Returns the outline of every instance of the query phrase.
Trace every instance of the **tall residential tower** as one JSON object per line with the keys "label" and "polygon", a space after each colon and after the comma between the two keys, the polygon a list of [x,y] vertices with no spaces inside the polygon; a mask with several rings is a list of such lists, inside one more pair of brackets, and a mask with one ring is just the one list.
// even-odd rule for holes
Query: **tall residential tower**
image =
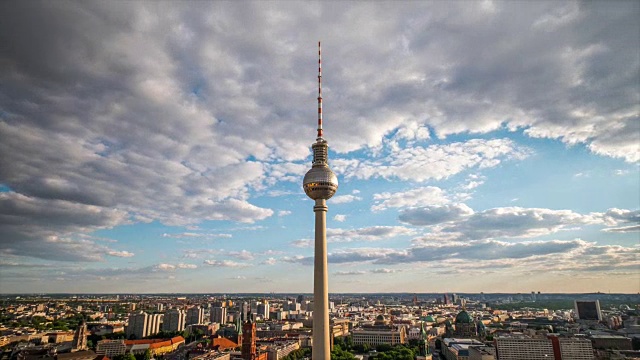
{"label": "tall residential tower", "polygon": [[316,142],[312,144],[313,158],[312,167],[306,174],[303,181],[303,188],[306,194],[315,201],[314,211],[315,215],[315,239],[314,262],[314,298],[313,321],[313,345],[312,360],[326,360],[330,359],[328,282],[326,231],[326,214],[328,210],[326,203],[335,193],[338,187],[338,179],[328,166],[328,142],[323,138],[322,117],[322,85],[321,49],[319,41],[318,82],[318,125]]}

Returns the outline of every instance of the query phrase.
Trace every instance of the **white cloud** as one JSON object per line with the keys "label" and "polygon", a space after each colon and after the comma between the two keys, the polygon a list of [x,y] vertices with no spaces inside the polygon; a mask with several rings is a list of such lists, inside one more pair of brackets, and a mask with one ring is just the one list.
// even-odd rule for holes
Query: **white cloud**
{"label": "white cloud", "polygon": [[286,216],[291,214],[293,212],[286,210],[282,210],[278,211],[278,216],[281,217]]}
{"label": "white cloud", "polygon": [[111,250],[106,252],[107,255],[117,257],[123,257],[125,258],[132,257],[136,254],[126,251],[119,251]]}
{"label": "white cloud", "polygon": [[530,150],[519,147],[511,139],[473,139],[463,142],[458,142],[442,145],[417,146],[404,148],[400,151],[393,151],[376,160],[366,160],[362,161],[338,159],[333,162],[333,170],[349,178],[366,179],[374,178],[395,179],[409,181],[423,182],[434,179],[441,180],[466,170],[476,168],[480,169],[498,166],[503,160],[522,159],[528,156]]}
{"label": "white cloud", "polygon": [[454,221],[466,216],[472,215],[475,212],[465,204],[448,204],[438,206],[436,205],[405,209],[400,212],[399,219],[401,222],[413,225],[422,226],[427,226]]}
{"label": "white cloud", "polygon": [[352,195],[339,195],[331,198],[330,201],[335,204],[340,204],[349,203],[354,201],[358,201],[362,200],[360,197]]}
{"label": "white cloud", "polygon": [[232,238],[233,236],[232,234],[220,233],[206,233],[186,232],[181,233],[163,233],[162,237],[171,238],[183,239],[196,238]]}
{"label": "white cloud", "polygon": [[438,187],[430,186],[425,187],[419,187],[403,192],[390,193],[388,192],[374,194],[374,204],[371,208],[372,211],[382,211],[388,208],[398,208],[418,206],[427,204],[434,205],[440,205],[449,203],[450,201],[445,191]]}
{"label": "white cloud", "polygon": [[214,267],[231,267],[229,268],[246,267],[251,266],[250,264],[234,262],[235,261],[225,260],[205,260],[203,264],[208,265]]}
{"label": "white cloud", "polygon": [[192,264],[181,263],[177,265],[177,268],[182,269],[196,269],[198,265]]}
{"label": "white cloud", "polygon": [[336,221],[341,222],[347,221],[346,220],[346,215],[342,214],[336,214],[333,219]]}
{"label": "white cloud", "polygon": [[291,245],[295,247],[305,248],[308,247],[312,247],[313,245],[313,240],[311,239],[299,239],[301,240],[296,240],[291,242]]}
{"label": "white cloud", "polygon": [[278,262],[277,261],[275,258],[271,257],[267,259],[261,264],[270,265],[274,265]]}
{"label": "white cloud", "polygon": [[353,229],[348,229],[328,228],[326,234],[329,242],[341,242],[364,241],[379,241],[385,239],[393,238],[399,236],[405,236],[414,234],[415,230],[401,226],[373,226],[371,227]]}
{"label": "white cloud", "polygon": [[226,255],[242,260],[252,260],[256,257],[251,252],[244,250],[240,250],[242,251],[229,251]]}
{"label": "white cloud", "polygon": [[334,273],[334,275],[341,276],[342,276],[363,275],[368,273],[365,271],[360,270],[357,270],[353,271],[338,271]]}

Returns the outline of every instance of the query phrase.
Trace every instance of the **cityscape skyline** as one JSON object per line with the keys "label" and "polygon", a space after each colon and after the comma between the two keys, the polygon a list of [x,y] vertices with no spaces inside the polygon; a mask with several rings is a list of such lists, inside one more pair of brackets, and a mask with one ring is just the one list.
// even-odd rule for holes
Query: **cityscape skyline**
{"label": "cityscape skyline", "polygon": [[0,248],[0,293],[313,293],[313,215],[300,182],[312,163],[309,143],[316,131],[316,43],[320,38],[325,53],[323,81],[325,130],[330,136],[329,165],[339,178],[341,192],[327,201],[329,293],[626,293],[640,293],[640,123],[639,118],[640,2],[500,2],[450,3],[300,3],[296,2],[196,3],[0,3],[0,43],[8,45],[0,55]]}

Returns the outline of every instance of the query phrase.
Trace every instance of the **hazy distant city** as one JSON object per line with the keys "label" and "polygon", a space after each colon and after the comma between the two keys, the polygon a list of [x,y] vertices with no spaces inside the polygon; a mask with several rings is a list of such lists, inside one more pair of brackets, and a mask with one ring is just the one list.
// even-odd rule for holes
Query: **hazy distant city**
{"label": "hazy distant city", "polygon": [[[156,358],[169,360],[244,359],[302,359],[309,356],[312,348],[313,294],[67,294],[3,296],[0,301],[2,359],[128,359]],[[533,292],[525,294],[410,294],[330,294],[332,359],[495,359],[499,352],[501,359],[545,358],[568,359],[590,359],[633,358],[640,353],[639,294],[548,294]]]}

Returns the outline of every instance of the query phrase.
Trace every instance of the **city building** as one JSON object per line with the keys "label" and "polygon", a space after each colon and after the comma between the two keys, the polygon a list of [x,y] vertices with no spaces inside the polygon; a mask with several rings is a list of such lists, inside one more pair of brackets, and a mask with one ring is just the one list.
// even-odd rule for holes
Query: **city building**
{"label": "city building", "polygon": [[147,336],[153,335],[158,333],[159,331],[160,333],[161,324],[163,323],[164,315],[165,314],[150,314],[148,318],[148,325]]}
{"label": "city building", "polygon": [[243,335],[242,339],[241,356],[241,360],[268,360],[268,352],[262,352],[258,353],[256,345],[256,323],[249,320],[244,323],[242,327]]}
{"label": "city building", "polygon": [[87,350],[87,325],[83,320],[78,326],[75,332],[72,343],[72,352]]}
{"label": "city building", "polygon": [[628,350],[632,350],[632,342],[631,338],[619,335],[591,335],[589,338],[591,341],[594,349],[607,349]]}
{"label": "city building", "polygon": [[128,322],[125,332],[127,339],[131,339],[133,338],[137,339],[141,339],[149,335],[148,331],[148,327],[149,315],[141,310],[140,312],[129,315]]}
{"label": "city building", "polygon": [[602,317],[599,300],[575,300],[574,303],[576,316],[578,320],[601,321]]}
{"label": "city building", "polygon": [[457,315],[455,319],[455,328],[454,333],[455,337],[462,338],[469,338],[477,336],[477,328],[476,324],[466,310],[461,310]]}
{"label": "city building", "polygon": [[227,316],[227,308],[225,307],[219,306],[217,307],[213,307],[211,310],[210,317],[210,321],[224,325],[227,321],[226,322]]}
{"label": "city building", "polygon": [[470,346],[468,349],[468,360],[496,360],[495,353],[495,348],[488,346]]}
{"label": "city building", "polygon": [[536,338],[532,338],[521,336],[502,336],[494,339],[494,343],[496,350],[497,360],[547,360],[551,359],[558,360],[594,360],[594,353],[591,341],[586,339],[574,338],[568,338],[553,336]]}
{"label": "city building", "polygon": [[404,344],[406,341],[406,326],[389,324],[388,320],[382,315],[378,315],[374,324],[372,325],[364,325],[351,331],[353,344],[355,345],[366,344],[373,346],[384,344],[394,345],[399,344]]}
{"label": "city building", "polygon": [[469,348],[475,346],[483,346],[484,344],[478,340],[472,339],[449,338],[445,338],[442,342],[442,349],[441,347],[442,356],[447,360],[469,360]]}
{"label": "city building", "polygon": [[323,138],[322,117],[322,84],[321,49],[319,41],[318,48],[318,123],[316,142],[312,144],[313,158],[312,167],[305,175],[303,181],[303,188],[307,196],[314,200],[315,226],[314,267],[314,300],[313,323],[313,341],[312,360],[328,360],[330,356],[329,315],[328,280],[327,253],[326,226],[326,217],[328,208],[325,202],[334,195],[338,188],[338,179],[328,166],[328,142]]}
{"label": "city building", "polygon": [[116,356],[120,355],[124,355],[126,352],[126,345],[124,339],[119,339],[115,340],[102,340],[97,342],[96,349],[96,354],[100,355],[104,355],[112,359]]}
{"label": "city building", "polygon": [[183,331],[185,327],[186,318],[186,314],[184,310],[172,309],[165,312],[162,326],[162,330],[166,332],[170,332]]}
{"label": "city building", "polygon": [[186,313],[186,325],[197,324],[202,324],[204,321],[204,309],[199,306],[195,306],[190,308],[189,308]]}

